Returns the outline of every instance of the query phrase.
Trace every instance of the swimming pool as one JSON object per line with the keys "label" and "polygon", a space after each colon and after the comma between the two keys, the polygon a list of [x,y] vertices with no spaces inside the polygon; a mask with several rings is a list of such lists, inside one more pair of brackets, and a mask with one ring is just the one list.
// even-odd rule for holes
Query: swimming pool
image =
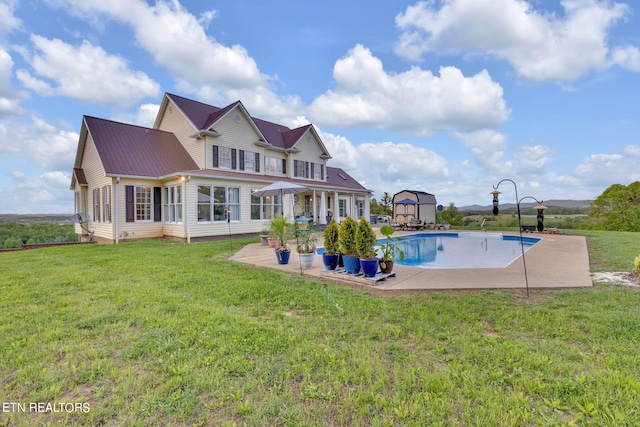
{"label": "swimming pool", "polygon": [[[399,262],[396,255],[396,264],[400,265],[431,269],[495,268],[505,268],[522,255],[520,236],[486,233],[423,233],[401,236],[401,241],[397,242],[397,246],[405,252],[405,259]],[[522,237],[525,252],[542,239],[530,237]],[[378,243],[383,244],[386,239],[381,239]]]}
{"label": "swimming pool", "polygon": [[[478,233],[467,232],[457,233],[453,232],[439,233],[430,232],[405,235],[398,238],[397,246],[405,253],[404,261],[399,261],[397,254],[395,264],[428,269],[504,268],[523,255],[519,235],[505,235],[497,233]],[[542,239],[534,237],[521,237],[525,252]],[[384,244],[387,239],[378,239],[378,245]],[[324,253],[324,248],[318,248],[317,253],[320,254]]]}

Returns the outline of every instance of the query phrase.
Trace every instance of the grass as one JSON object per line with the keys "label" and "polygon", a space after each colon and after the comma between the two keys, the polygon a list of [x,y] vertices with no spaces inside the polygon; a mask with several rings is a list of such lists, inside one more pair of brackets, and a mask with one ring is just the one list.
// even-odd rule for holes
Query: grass
{"label": "grass", "polygon": [[[274,426],[372,425],[445,426],[461,425],[486,426],[640,426],[640,293],[635,289],[601,284],[589,289],[537,291],[528,299],[517,291],[449,292],[378,294],[228,262],[229,241],[185,245],[158,240],[116,245],[88,245],[0,254],[0,401],[23,403],[27,411],[0,411],[0,426],[55,424],[63,425]],[[588,232],[592,260],[601,268],[632,262],[638,251],[630,233],[613,236],[609,233]],[[30,402],[87,403],[90,411],[29,412]],[[235,247],[253,240],[234,240]]]}

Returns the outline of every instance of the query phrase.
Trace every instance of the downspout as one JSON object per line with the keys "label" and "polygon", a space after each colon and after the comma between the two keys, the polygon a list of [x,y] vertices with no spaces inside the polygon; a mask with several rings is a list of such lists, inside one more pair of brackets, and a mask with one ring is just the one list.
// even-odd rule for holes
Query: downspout
{"label": "downspout", "polygon": [[119,216],[118,203],[118,185],[120,181],[120,177],[116,177],[115,181],[114,190],[114,213],[115,211],[114,219],[115,241],[116,244],[119,243],[119,233],[118,220]]}

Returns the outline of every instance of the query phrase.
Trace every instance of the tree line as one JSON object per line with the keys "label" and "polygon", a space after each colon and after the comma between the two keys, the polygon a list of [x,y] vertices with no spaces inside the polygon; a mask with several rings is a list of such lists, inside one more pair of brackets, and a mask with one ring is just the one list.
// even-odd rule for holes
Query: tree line
{"label": "tree line", "polygon": [[77,238],[73,224],[57,224],[45,223],[29,224],[7,223],[5,224],[0,224],[0,249],[5,248],[18,248],[25,244],[49,243],[76,242]]}

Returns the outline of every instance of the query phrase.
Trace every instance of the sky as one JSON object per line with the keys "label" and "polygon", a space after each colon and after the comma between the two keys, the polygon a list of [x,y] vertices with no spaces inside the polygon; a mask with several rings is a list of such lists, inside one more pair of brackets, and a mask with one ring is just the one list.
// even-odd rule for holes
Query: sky
{"label": "sky", "polygon": [[461,206],[491,204],[490,192],[496,184],[506,204],[529,196],[538,199],[594,199],[613,183],[626,185],[640,179],[640,4],[607,0],[517,0],[337,1],[227,0],[223,1],[57,0],[0,0],[0,213],[73,213],[73,193],[69,188],[83,114],[151,127],[165,91],[220,107],[240,100],[252,116],[294,128],[312,122],[332,156],[328,166],[343,168],[379,198],[407,189],[434,193],[439,204]]}

